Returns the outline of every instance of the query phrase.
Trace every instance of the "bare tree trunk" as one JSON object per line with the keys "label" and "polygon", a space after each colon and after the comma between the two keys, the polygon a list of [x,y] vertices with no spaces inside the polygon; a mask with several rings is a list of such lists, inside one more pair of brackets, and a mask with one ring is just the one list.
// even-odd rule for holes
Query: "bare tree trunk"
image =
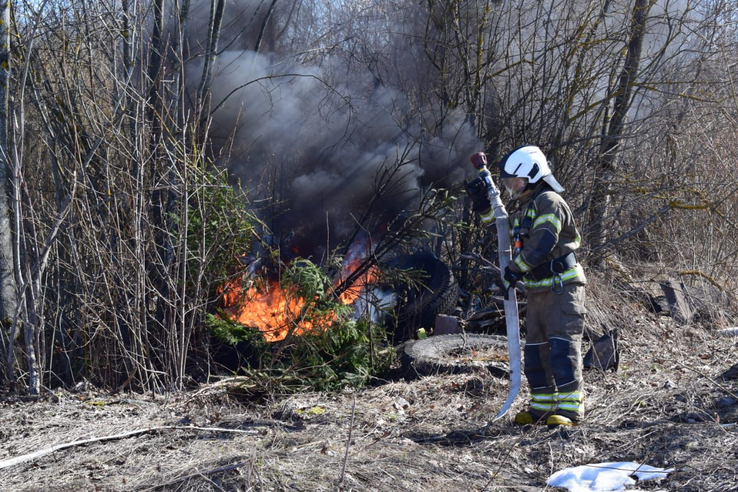
{"label": "bare tree trunk", "polygon": [[[6,353],[9,348],[7,329],[11,324],[16,312],[18,305],[16,282],[13,265],[13,232],[11,226],[9,204],[10,192],[8,150],[9,89],[10,73],[10,2],[7,0],[0,2],[0,156],[0,326],[0,338],[4,355],[3,360],[12,365],[12,354]],[[10,370],[10,366],[5,369]]]}
{"label": "bare tree trunk", "polygon": [[[616,159],[622,139],[627,114],[632,102],[633,88],[637,79],[647,20],[651,7],[655,4],[655,0],[636,0],[632,16],[630,39],[628,43],[625,61],[618,80],[618,86],[610,120],[605,122],[605,130],[601,138],[596,173],[589,205],[589,222],[590,226],[588,242],[591,250],[597,251],[604,247],[607,240],[606,228],[603,226],[609,210],[609,198],[610,184],[617,172]],[[602,255],[596,255],[594,259],[597,264]]]}
{"label": "bare tree trunk", "polygon": [[154,126],[154,139],[159,139],[161,136],[161,101],[162,95],[161,84],[161,75],[164,46],[163,40],[164,22],[164,0],[155,0],[153,5],[154,11],[153,31],[149,56],[148,75],[150,87],[149,94],[149,120]]}
{"label": "bare tree trunk", "polygon": [[[167,270],[172,258],[172,248],[167,229],[166,210],[167,194],[171,191],[155,185],[151,198],[151,227],[154,232],[154,254],[147,266],[150,271],[154,292],[148,290],[146,281],[141,287],[142,307],[147,307],[150,297],[156,298],[156,313],[153,318],[144,311],[142,318],[146,321],[141,331],[144,349],[148,352],[147,364],[151,364],[158,350],[148,342],[159,339],[155,331],[160,326],[159,334],[166,333],[172,326],[171,311],[167,304],[170,294],[167,282]],[[154,0],[153,5],[154,14],[153,29],[149,55],[148,76],[150,87],[148,105],[148,121],[151,126],[150,147],[152,162],[148,176],[140,173],[142,180],[148,179],[152,183],[160,183],[164,177],[163,164],[165,91],[163,79],[165,52],[164,29],[165,25],[163,0]],[[147,185],[142,181],[139,193],[146,194]],[[142,220],[145,214],[142,206],[138,220]],[[141,258],[145,258],[146,251],[142,250]]]}
{"label": "bare tree trunk", "polygon": [[562,144],[572,122],[571,117],[571,112],[577,96],[582,88],[586,86],[585,78],[589,75],[583,69],[585,57],[589,52],[592,42],[596,37],[599,26],[604,22],[605,18],[609,11],[612,0],[605,0],[601,7],[600,12],[589,28],[588,33],[581,47],[575,47],[578,51],[577,62],[575,66],[573,79],[566,92],[566,97],[562,108],[563,112],[561,122],[558,126],[552,142],[553,152],[548,157],[557,163],[556,154],[557,150]]}
{"label": "bare tree trunk", "polygon": [[202,76],[197,93],[197,98],[196,111],[201,111],[205,92],[209,87],[212,77],[212,71],[216,56],[219,37],[221,32],[223,13],[225,5],[225,0],[211,0],[211,10],[208,34],[208,41]]}
{"label": "bare tree trunk", "polygon": [[255,43],[254,51],[258,53],[262,43],[264,34],[268,23],[269,22],[275,7],[277,0],[272,0],[272,1],[261,26],[257,39]]}

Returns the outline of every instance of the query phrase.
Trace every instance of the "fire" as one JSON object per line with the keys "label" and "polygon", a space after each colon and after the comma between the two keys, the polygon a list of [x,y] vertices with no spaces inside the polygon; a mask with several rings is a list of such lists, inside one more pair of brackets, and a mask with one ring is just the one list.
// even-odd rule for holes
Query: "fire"
{"label": "fire", "polygon": [[254,287],[243,290],[238,282],[234,281],[225,288],[224,295],[224,310],[231,319],[247,326],[256,327],[261,331],[268,342],[283,340],[288,334],[291,329],[296,336],[314,328],[312,322],[303,320],[300,324],[297,320],[305,304],[305,300],[300,298],[289,298],[285,295],[278,282],[270,282],[264,289],[258,290]]}
{"label": "fire", "polygon": [[[346,281],[351,274],[359,269],[364,261],[370,254],[372,249],[368,235],[359,235],[351,245],[343,261],[341,275],[333,287],[337,287],[341,282]],[[347,305],[352,304],[359,296],[363,288],[367,285],[376,283],[378,279],[378,271],[376,266],[371,266],[368,270],[361,274],[340,296],[340,301]]]}
{"label": "fire", "polygon": [[[224,311],[231,319],[247,326],[259,328],[268,342],[275,342],[285,339],[290,332],[294,335],[300,335],[315,329],[320,329],[336,319],[336,315],[332,314],[328,318],[315,323],[301,318],[306,304],[305,299],[293,297],[285,294],[277,281],[269,282],[264,288],[258,289],[254,287],[243,289],[238,281],[233,281],[224,287]],[[346,305],[350,305],[358,298],[365,285],[375,283],[378,277],[376,268],[372,267],[356,279],[350,287],[340,294],[339,301]],[[344,263],[340,277],[334,284],[334,289],[362,264],[362,257]]]}
{"label": "fire", "polygon": [[[375,284],[378,280],[378,275],[376,267],[372,266],[355,280],[352,285],[347,288],[344,292],[340,294],[339,298],[342,303],[348,305],[352,304],[359,296],[364,287],[371,284]],[[356,271],[361,265],[363,259],[356,259],[343,267],[341,277],[334,287],[337,287],[341,281],[346,280],[352,272]]]}

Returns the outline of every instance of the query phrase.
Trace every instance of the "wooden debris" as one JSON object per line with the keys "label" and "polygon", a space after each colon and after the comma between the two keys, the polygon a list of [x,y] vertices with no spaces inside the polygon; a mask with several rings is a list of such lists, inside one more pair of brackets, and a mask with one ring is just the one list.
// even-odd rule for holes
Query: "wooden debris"
{"label": "wooden debris", "polygon": [[25,462],[62,450],[91,443],[122,439],[142,434],[167,430],[178,430],[201,431],[221,432],[247,434],[257,434],[261,431],[251,430],[246,430],[210,427],[180,426],[155,426],[126,432],[118,434],[81,440],[65,443],[42,449],[38,451],[20,456],[0,461],[0,469],[10,467]]}
{"label": "wooden debris", "polygon": [[720,329],[716,332],[718,336],[738,336],[738,327],[731,327],[733,328],[728,328]]}
{"label": "wooden debris", "polygon": [[670,312],[673,319],[682,324],[687,324],[693,321],[694,315],[694,311],[689,302],[685,294],[686,290],[684,284],[672,281],[668,281],[660,284],[663,291],[669,304]]}

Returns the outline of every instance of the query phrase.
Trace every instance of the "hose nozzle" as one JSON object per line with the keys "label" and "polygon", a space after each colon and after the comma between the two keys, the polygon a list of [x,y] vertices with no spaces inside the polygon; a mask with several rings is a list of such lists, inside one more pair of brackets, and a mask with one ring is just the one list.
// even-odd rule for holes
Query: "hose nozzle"
{"label": "hose nozzle", "polygon": [[471,161],[476,170],[480,170],[485,167],[486,167],[487,163],[487,155],[483,152],[478,152],[471,157]]}

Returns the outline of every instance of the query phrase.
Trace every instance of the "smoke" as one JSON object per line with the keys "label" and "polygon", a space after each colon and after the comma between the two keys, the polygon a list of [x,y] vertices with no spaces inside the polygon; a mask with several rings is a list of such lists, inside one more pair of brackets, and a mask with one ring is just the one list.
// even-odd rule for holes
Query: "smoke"
{"label": "smoke", "polygon": [[[450,113],[436,131],[433,112],[426,108],[418,108],[400,91],[388,85],[377,84],[375,74],[359,64],[348,66],[345,57],[322,57],[319,65],[305,62],[298,56],[273,52],[254,53],[249,36],[259,31],[268,2],[231,2],[231,9],[250,22],[237,31],[237,22],[225,25],[220,45],[232,47],[217,56],[211,87],[211,107],[215,109],[211,133],[222,154],[229,152],[223,160],[234,180],[247,190],[252,201],[271,204],[264,211],[264,218],[277,235],[284,236],[293,233],[302,255],[313,254],[321,248],[333,248],[349,238],[360,219],[370,208],[376,223],[384,222],[416,206],[422,191],[435,186],[448,186],[461,180],[467,172],[468,157],[481,147],[462,112]],[[189,93],[196,91],[203,69],[202,59],[188,65],[186,74]],[[207,16],[197,15],[189,26],[190,35],[199,41],[190,41],[189,46],[205,45],[202,34]],[[192,11],[208,12],[207,3],[195,2]]]}

